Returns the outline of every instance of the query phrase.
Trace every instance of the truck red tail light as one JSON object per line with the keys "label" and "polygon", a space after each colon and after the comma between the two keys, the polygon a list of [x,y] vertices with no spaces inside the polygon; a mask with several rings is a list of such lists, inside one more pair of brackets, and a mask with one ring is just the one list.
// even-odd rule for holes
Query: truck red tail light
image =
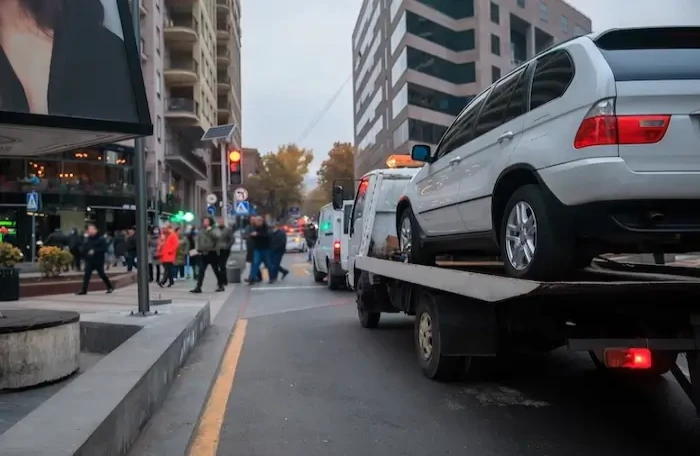
{"label": "truck red tail light", "polygon": [[645,348],[629,348],[625,349],[613,348],[605,349],[604,360],[606,366],[610,368],[643,369],[650,369],[652,366],[652,356],[650,350]]}
{"label": "truck red tail light", "polygon": [[671,119],[671,115],[615,115],[615,99],[605,99],[595,104],[589,111],[578,129],[574,142],[574,148],[579,149],[595,146],[612,145],[630,145],[653,144],[660,142],[664,137],[668,129]]}
{"label": "truck red tail light", "polygon": [[334,261],[339,264],[341,260],[341,243],[337,241],[333,244]]}

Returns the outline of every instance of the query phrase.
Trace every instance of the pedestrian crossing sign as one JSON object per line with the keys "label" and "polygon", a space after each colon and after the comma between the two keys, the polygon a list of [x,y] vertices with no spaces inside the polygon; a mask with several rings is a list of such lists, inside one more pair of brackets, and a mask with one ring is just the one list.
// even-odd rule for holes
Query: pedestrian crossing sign
{"label": "pedestrian crossing sign", "polygon": [[39,196],[37,192],[31,192],[26,194],[26,210],[30,212],[35,212],[39,210]]}
{"label": "pedestrian crossing sign", "polygon": [[249,215],[249,202],[247,201],[238,201],[236,204],[235,211],[236,215]]}

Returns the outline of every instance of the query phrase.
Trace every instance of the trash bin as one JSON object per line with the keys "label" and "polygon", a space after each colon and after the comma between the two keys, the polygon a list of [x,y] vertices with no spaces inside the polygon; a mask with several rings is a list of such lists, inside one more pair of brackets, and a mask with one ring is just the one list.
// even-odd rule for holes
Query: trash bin
{"label": "trash bin", "polygon": [[246,264],[246,252],[236,251],[232,251],[228,259],[226,266],[227,281],[230,283],[241,283],[242,274]]}
{"label": "trash bin", "polygon": [[227,279],[228,283],[241,283],[242,281],[242,274],[243,270],[238,268],[227,268],[226,273],[227,275]]}

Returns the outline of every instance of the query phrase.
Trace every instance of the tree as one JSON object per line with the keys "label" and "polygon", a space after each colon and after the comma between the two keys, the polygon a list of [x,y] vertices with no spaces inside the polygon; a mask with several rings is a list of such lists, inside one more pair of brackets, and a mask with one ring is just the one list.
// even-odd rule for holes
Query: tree
{"label": "tree", "polygon": [[314,188],[314,189],[307,193],[302,204],[302,213],[309,216],[317,216],[321,207],[330,202],[330,196],[322,187],[318,186]]}
{"label": "tree", "polygon": [[249,195],[249,200],[259,208],[259,213],[268,214],[274,218],[282,218],[293,205],[297,205],[303,200],[303,181],[313,157],[313,151],[290,144],[279,146],[277,151],[268,153],[262,156],[262,165],[257,175],[251,177],[246,184]]}
{"label": "tree", "polygon": [[327,201],[331,200],[332,187],[334,181],[338,181],[336,185],[342,185],[346,191],[346,198],[352,198],[354,194],[354,148],[351,143],[345,142],[335,142],[329,152],[327,159],[323,161],[317,174],[318,180],[318,185],[325,193]]}

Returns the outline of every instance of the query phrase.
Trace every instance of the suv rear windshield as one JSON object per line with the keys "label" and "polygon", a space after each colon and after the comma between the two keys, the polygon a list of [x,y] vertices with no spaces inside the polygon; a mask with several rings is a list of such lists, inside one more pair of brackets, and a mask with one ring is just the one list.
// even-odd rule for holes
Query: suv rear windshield
{"label": "suv rear windshield", "polygon": [[645,28],[621,30],[614,30],[604,33],[597,38],[595,42],[612,70],[616,81],[682,80],[691,80],[700,79],[700,27],[676,27],[674,28]]}

